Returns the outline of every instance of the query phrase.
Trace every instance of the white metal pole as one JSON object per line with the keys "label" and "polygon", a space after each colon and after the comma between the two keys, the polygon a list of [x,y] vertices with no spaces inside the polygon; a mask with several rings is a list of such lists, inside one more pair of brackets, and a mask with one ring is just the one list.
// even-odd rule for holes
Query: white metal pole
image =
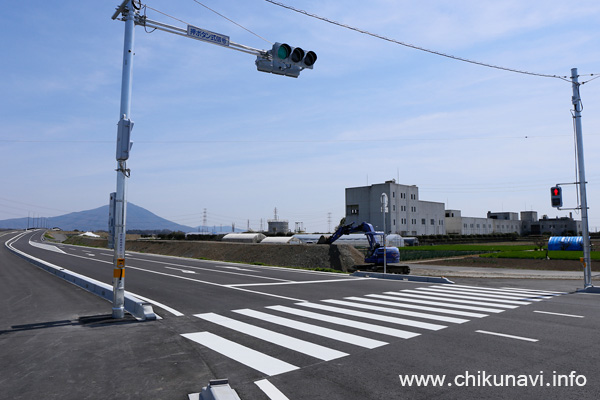
{"label": "white metal pole", "polygon": [[[124,318],[125,254],[126,216],[126,180],[130,172],[126,167],[126,161],[119,156],[117,150],[117,185],[115,205],[115,234],[113,282],[113,299],[112,318]],[[130,118],[133,64],[134,24],[135,11],[131,0],[129,0],[123,11],[125,23],[121,96],[120,116],[121,120]],[[123,141],[123,129],[118,129],[117,146]]]}
{"label": "white metal pole", "polygon": [[577,151],[579,178],[578,177],[581,202],[582,222],[583,249],[584,269],[584,288],[588,288],[593,286],[591,282],[591,264],[590,241],[588,219],[588,211],[586,189],[586,183],[582,133],[581,114],[582,109],[579,89],[580,85],[578,82],[578,71],[576,67],[571,70],[572,87],[573,93],[572,102],[574,106],[574,116],[576,133]]}
{"label": "white metal pole", "polygon": [[381,198],[382,205],[383,225],[383,254],[384,274],[388,273],[387,272],[387,263],[386,240],[386,213],[388,205],[388,198],[386,193],[382,193]]}

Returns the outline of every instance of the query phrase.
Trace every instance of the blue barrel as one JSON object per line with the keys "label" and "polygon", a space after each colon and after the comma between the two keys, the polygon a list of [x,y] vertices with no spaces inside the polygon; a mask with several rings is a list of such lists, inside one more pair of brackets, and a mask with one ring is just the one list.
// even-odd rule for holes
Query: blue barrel
{"label": "blue barrel", "polygon": [[583,251],[583,238],[580,236],[572,237],[550,237],[548,243],[548,250],[552,251],[556,250],[579,251]]}

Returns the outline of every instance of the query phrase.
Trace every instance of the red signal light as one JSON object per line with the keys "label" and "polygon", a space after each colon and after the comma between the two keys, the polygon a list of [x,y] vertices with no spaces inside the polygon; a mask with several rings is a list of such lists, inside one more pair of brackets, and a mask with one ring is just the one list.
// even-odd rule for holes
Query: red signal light
{"label": "red signal light", "polygon": [[562,199],[562,189],[558,186],[554,186],[556,187],[551,187],[551,203],[552,207],[560,208],[563,204]]}

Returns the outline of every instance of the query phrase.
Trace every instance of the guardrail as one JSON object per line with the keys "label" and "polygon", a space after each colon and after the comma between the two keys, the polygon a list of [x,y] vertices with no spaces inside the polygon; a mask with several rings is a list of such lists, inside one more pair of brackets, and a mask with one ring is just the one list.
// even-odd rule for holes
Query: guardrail
{"label": "guardrail", "polygon": [[[5,245],[10,251],[33,264],[60,278],[65,280],[99,296],[112,303],[113,294],[113,290],[112,286],[53,264],[30,255],[13,247],[12,244],[28,232],[25,232],[5,242]],[[153,320],[157,319],[151,304],[141,300],[127,292],[125,294],[125,310],[139,320]]]}

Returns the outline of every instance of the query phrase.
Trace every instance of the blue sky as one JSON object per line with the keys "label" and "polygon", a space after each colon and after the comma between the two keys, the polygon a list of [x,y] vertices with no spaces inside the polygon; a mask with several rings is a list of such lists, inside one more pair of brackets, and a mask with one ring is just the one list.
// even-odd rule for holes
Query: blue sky
{"label": "blue sky", "polygon": [[[448,208],[462,210],[463,216],[484,217],[487,211],[535,210],[551,217],[569,215],[550,207],[549,188],[555,184],[576,181],[570,83],[558,79],[530,76],[473,65],[394,44],[295,13],[262,0],[201,1],[271,42],[286,42],[318,53],[315,69],[303,71],[298,79],[257,72],[253,56],[162,32],[148,33],[136,26],[132,112],[134,144],[129,162],[128,200],[166,218],[190,226],[201,225],[205,208],[209,224],[258,229],[277,207],[280,218],[302,223],[310,231],[328,231],[328,212],[334,227],[344,215],[344,188],[392,180],[420,187],[420,199],[445,203]],[[119,1],[31,1],[24,7],[7,3],[0,17],[1,52],[0,109],[0,219],[34,216],[49,217],[103,206],[116,186],[115,140],[119,109],[124,23],[110,18]],[[286,4],[400,41],[473,60],[531,72],[567,76],[575,66],[581,75],[600,74],[600,4],[597,0],[528,2],[507,0],[489,1],[366,1],[282,0]],[[584,141],[591,231],[600,228],[600,79],[582,85]],[[148,6],[205,29],[229,35],[233,42],[268,50],[272,45],[190,0],[148,0]],[[185,24],[148,9],[148,18],[185,28]],[[577,205],[574,186],[564,186],[565,207]]]}

